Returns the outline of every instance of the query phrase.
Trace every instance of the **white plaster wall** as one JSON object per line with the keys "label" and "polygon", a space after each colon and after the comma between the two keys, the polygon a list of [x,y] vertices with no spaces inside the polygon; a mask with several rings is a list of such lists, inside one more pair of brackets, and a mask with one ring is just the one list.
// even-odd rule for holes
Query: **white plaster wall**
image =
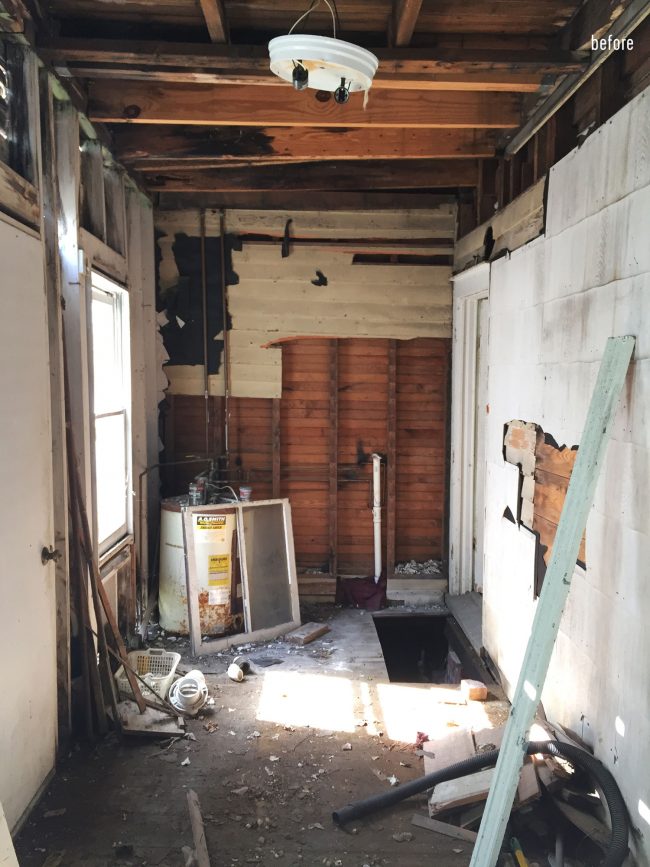
{"label": "white plaster wall", "polygon": [[512,691],[516,682],[533,615],[533,538],[501,516],[516,494],[512,468],[502,460],[503,425],[514,417],[539,424],[561,444],[578,444],[606,339],[611,335],[634,334],[638,339],[586,531],[587,570],[576,569],[542,701],[549,716],[579,732],[613,772],[623,792],[638,833],[633,844],[639,864],[650,865],[650,632],[647,627],[650,607],[650,257],[650,90],[645,91],[550,171],[546,234],[491,266],[490,311],[484,612],[484,642]]}

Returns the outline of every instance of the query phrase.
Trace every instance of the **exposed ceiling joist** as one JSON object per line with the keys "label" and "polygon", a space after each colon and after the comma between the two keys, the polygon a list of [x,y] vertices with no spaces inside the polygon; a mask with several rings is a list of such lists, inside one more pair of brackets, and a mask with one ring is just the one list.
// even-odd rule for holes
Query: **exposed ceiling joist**
{"label": "exposed ceiling joist", "polygon": [[201,9],[203,14],[210,38],[213,43],[228,43],[228,27],[222,0],[200,0]]}
{"label": "exposed ceiling joist", "polygon": [[244,192],[238,191],[229,193],[191,192],[157,193],[157,203],[159,210],[174,210],[190,208],[218,209],[223,208],[263,210],[311,211],[342,210],[346,211],[408,210],[431,209],[456,203],[456,193],[423,193],[411,192],[403,193],[387,192],[338,192],[314,191],[307,198],[302,191],[270,191]]}
{"label": "exposed ceiling joist", "polygon": [[[114,68],[125,72],[145,72],[149,67],[159,72],[220,76],[248,84],[274,81],[275,77],[270,72],[267,48],[260,46],[142,42],[67,38],[57,40],[39,49],[39,53],[55,65],[67,66],[74,72],[79,63],[99,76],[103,70]],[[573,52],[528,47],[525,40],[507,40],[502,47],[477,47],[471,43],[445,44],[441,42],[432,48],[400,48],[376,50],[380,63],[373,86],[396,80],[416,82],[416,76],[423,83],[431,76],[449,76],[497,74],[530,75],[557,75],[579,70],[585,65],[586,59]]]}
{"label": "exposed ceiling joist", "polygon": [[144,125],[121,127],[115,131],[114,146],[121,161],[143,171],[164,167],[164,162],[177,161],[178,168],[234,159],[268,161],[276,160],[319,161],[325,156],[338,160],[439,158],[453,157],[474,158],[495,156],[496,132],[489,130],[443,129],[427,130],[397,129],[338,129],[302,128],[297,135],[292,129],[282,127],[234,129],[226,127],[207,129],[199,127],[166,127],[154,130]]}
{"label": "exposed ceiling joist", "polygon": [[379,91],[370,93],[368,106],[363,108],[363,94],[353,94],[348,104],[338,105],[331,99],[323,103],[310,93],[293,91],[289,86],[283,89],[175,84],[150,84],[128,81],[122,82],[119,88],[105,80],[90,83],[88,114],[93,121],[118,123],[185,124],[232,126],[354,127],[441,128],[516,128],[521,122],[521,101],[517,94],[493,94],[465,92]]}
{"label": "exposed ceiling joist", "polygon": [[224,192],[297,190],[306,191],[319,190],[330,191],[432,189],[476,186],[478,178],[478,164],[472,160],[404,160],[406,161],[338,162],[305,163],[286,166],[258,167],[196,171],[171,170],[167,175],[151,176],[147,184],[148,189],[158,191]]}
{"label": "exposed ceiling joist", "polygon": [[[397,74],[385,75],[379,72],[373,81],[373,90],[395,90],[470,91],[535,93],[547,78],[547,74],[534,71],[524,72],[488,71],[483,72],[455,73]],[[176,83],[184,83],[237,86],[242,85],[286,87],[286,82],[267,73],[256,74],[245,71],[219,72],[208,72],[166,67],[160,68],[76,63],[57,70],[67,77],[73,75],[77,78]]]}
{"label": "exposed ceiling joist", "polygon": [[409,45],[414,32],[422,4],[422,0],[394,0],[393,21],[394,43],[397,46],[405,46]]}

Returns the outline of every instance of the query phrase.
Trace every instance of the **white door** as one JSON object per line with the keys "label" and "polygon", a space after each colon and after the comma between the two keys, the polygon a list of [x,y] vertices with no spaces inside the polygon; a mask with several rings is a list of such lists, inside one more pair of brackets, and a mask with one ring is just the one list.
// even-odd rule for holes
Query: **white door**
{"label": "white door", "polygon": [[0,702],[0,756],[2,760],[0,795],[9,827],[13,828],[54,767],[57,729],[57,691],[54,566],[41,564],[41,548],[53,544],[52,449],[50,411],[49,354],[42,244],[36,237],[0,219],[0,289],[3,300],[3,313],[0,319],[0,551],[0,653],[4,701]]}

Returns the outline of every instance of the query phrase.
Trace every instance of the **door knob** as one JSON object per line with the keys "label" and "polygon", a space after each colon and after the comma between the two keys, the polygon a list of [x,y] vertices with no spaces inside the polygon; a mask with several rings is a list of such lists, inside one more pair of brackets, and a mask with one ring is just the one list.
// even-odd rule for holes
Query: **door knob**
{"label": "door knob", "polygon": [[43,565],[46,565],[48,562],[53,561],[58,562],[61,557],[62,557],[62,553],[58,549],[54,549],[50,546],[49,548],[43,546],[41,553],[41,560]]}

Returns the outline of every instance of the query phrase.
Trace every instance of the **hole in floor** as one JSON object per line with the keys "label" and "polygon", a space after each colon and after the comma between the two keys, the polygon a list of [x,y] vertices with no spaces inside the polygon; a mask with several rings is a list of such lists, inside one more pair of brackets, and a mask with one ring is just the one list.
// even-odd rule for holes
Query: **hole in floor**
{"label": "hole in floor", "polygon": [[386,612],[374,615],[373,620],[381,646],[390,682],[411,683],[459,683],[462,675],[459,657],[451,646],[446,627],[448,618],[443,615],[422,615],[418,614],[400,615]]}

